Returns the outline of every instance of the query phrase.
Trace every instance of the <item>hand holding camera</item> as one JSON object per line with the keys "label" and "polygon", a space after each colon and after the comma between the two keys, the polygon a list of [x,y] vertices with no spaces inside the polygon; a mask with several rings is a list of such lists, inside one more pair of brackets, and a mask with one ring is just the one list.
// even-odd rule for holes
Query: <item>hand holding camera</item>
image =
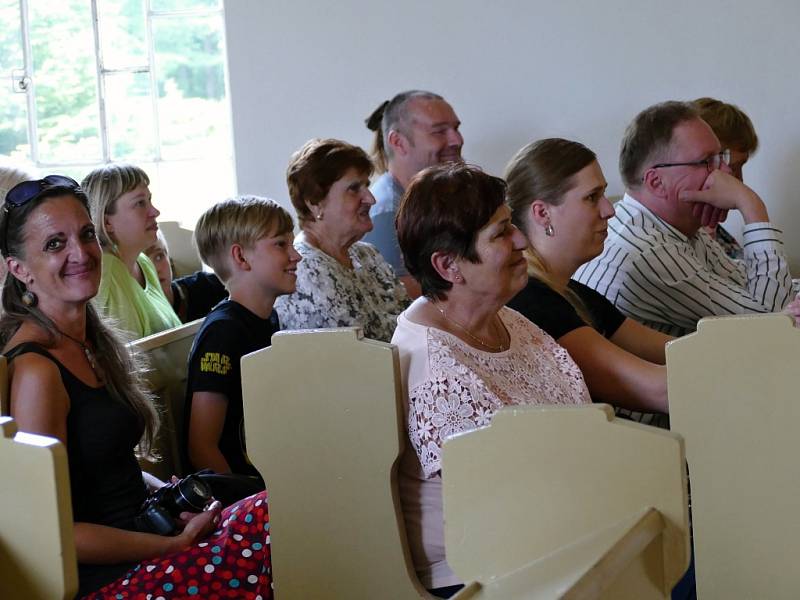
{"label": "hand holding camera", "polygon": [[218,502],[213,502],[212,489],[197,475],[190,475],[180,480],[175,479],[159,488],[146,499],[139,513],[135,518],[135,525],[139,531],[168,536],[176,535],[182,530],[194,536],[195,532],[202,530],[204,535],[212,530],[218,517],[221,506]]}

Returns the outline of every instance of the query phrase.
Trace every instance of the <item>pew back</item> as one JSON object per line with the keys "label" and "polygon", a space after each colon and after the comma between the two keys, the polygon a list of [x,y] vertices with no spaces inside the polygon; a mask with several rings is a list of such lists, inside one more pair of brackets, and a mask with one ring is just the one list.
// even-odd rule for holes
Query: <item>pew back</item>
{"label": "pew back", "polygon": [[672,429],[685,437],[691,487],[698,596],[704,598],[796,598],[800,589],[800,572],[794,563],[800,551],[800,522],[795,513],[796,498],[800,497],[800,439],[795,428],[800,419],[798,360],[800,356],[800,332],[785,315],[754,315],[702,319],[695,333],[670,343],[667,348],[668,388]]}
{"label": "pew back", "polygon": [[78,589],[77,565],[74,545],[67,455],[64,447],[57,439],[25,433],[17,433],[16,423],[9,417],[0,417],[0,519],[0,597],[7,600],[50,600],[60,598],[72,598]]}
{"label": "pew back", "polygon": [[161,459],[158,463],[142,462],[142,468],[165,481],[172,475],[185,475],[187,467],[182,457],[182,442],[185,430],[184,413],[188,359],[194,338],[202,323],[201,319],[196,321],[137,340],[128,344],[132,351],[143,353],[148,363],[147,382],[161,413],[162,421],[155,448]]}
{"label": "pew back", "polygon": [[178,222],[172,221],[159,222],[159,227],[167,241],[170,256],[174,266],[174,277],[179,277],[191,274],[202,269],[202,265],[193,242],[193,232],[181,226]]}
{"label": "pew back", "polygon": [[452,437],[444,443],[442,463],[446,543],[449,564],[464,581],[481,581],[481,594],[462,592],[465,598],[576,598],[580,597],[624,599],[667,598],[689,563],[688,515],[683,441],[672,433],[614,417],[612,408],[603,404],[585,407],[521,407],[499,411],[489,427]]}
{"label": "pew back", "polygon": [[272,346],[242,358],[243,392],[248,454],[265,479],[270,499],[272,558],[276,597],[286,600],[306,598],[369,598],[403,599],[428,597],[411,570],[395,480],[397,461],[404,444],[397,351],[392,345],[362,338],[360,330],[342,329],[311,332],[281,332],[272,337]]}

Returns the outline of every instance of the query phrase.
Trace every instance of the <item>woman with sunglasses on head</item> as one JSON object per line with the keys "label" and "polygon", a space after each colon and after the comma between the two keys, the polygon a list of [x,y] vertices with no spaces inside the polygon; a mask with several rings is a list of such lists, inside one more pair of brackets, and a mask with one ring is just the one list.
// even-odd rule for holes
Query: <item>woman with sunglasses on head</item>
{"label": "woman with sunglasses on head", "polygon": [[[181,513],[177,536],[164,536],[138,531],[135,518],[148,494],[164,484],[140,470],[134,449],[147,453],[156,432],[158,417],[147,394],[142,391],[138,366],[112,330],[103,322],[90,301],[98,292],[102,256],[89,213],[87,197],[73,179],[50,175],[41,180],[24,182],[8,191],[2,213],[2,253],[9,272],[2,293],[3,316],[0,320],[0,342],[9,363],[11,413],[20,430],[55,437],[65,444],[68,456],[75,541],[79,575],[79,597],[99,598],[159,596],[167,597],[208,597],[219,589],[236,589],[238,598],[271,597],[266,496],[254,495],[221,512],[217,502],[201,513]],[[225,571],[209,568],[225,561]],[[236,519],[228,518],[236,510]]]}
{"label": "woman with sunglasses on head", "polygon": [[103,274],[97,299],[97,303],[107,315],[117,320],[120,326],[135,338],[145,337],[166,329],[179,326],[181,322],[161,288],[155,267],[144,251],[156,242],[158,227],[156,220],[160,212],[152,205],[148,174],[136,166],[124,164],[109,164],[94,170],[86,176],[81,184],[90,200],[93,220],[97,228],[97,236],[103,250],[102,265]]}
{"label": "woman with sunglasses on head", "polygon": [[[649,328],[623,315],[603,295],[570,278],[579,267],[601,253],[607,233],[607,222],[615,213],[605,194],[607,184],[594,152],[577,142],[552,137],[532,143],[520,150],[506,168],[507,200],[512,212],[512,220],[527,236],[530,246],[526,253],[530,278],[525,288],[509,302],[509,306],[520,312],[546,331],[567,350],[581,369],[593,399],[627,409],[651,413],[668,412],[665,358],[665,343],[673,338]],[[666,421],[655,415],[647,415],[648,422]]]}

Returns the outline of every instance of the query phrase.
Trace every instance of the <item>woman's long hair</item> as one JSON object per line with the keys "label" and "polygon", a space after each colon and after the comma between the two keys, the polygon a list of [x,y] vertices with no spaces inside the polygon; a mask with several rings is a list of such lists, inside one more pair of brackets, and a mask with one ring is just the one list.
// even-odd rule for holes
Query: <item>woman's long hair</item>
{"label": "woman's long hair", "polygon": [[[159,422],[159,416],[151,397],[145,390],[143,377],[144,369],[143,359],[130,353],[121,340],[118,333],[101,318],[93,303],[89,302],[87,306],[86,335],[94,350],[96,361],[103,375],[103,382],[113,399],[128,407],[136,416],[144,432],[138,448],[139,454],[145,457],[154,458],[152,451]],[[27,306],[22,300],[22,295],[26,290],[25,284],[8,272],[3,284],[2,299],[3,314],[0,318],[0,345],[5,346],[24,321],[32,322],[47,334],[46,347],[55,346],[59,333],[54,321],[36,306]],[[46,189],[34,199],[24,205],[3,210],[0,230],[5,231],[7,255],[24,260],[24,230],[30,214],[45,201],[54,197],[69,195],[79,200],[89,213],[87,197],[81,189],[64,186],[54,186]]]}

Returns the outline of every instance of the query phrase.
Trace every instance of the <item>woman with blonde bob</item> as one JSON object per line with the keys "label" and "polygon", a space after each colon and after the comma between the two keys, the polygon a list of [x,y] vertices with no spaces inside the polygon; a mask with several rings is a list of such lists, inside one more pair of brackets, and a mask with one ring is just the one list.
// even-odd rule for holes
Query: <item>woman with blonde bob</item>
{"label": "woman with blonde bob", "polygon": [[141,168],[131,165],[115,163],[95,169],[85,177],[81,185],[91,203],[92,218],[97,227],[97,235],[103,250],[102,263],[103,274],[96,302],[105,315],[113,317],[123,329],[135,338],[141,338],[180,325],[180,321],[160,285],[157,270],[144,251],[156,242],[158,227],[156,220],[160,213],[152,204],[148,176]]}
{"label": "woman with blonde bob", "polygon": [[605,194],[607,184],[594,152],[577,142],[556,138],[534,141],[519,151],[506,168],[507,200],[512,212],[512,220],[525,234],[531,243],[526,255],[529,277],[526,287],[508,303],[546,331],[567,350],[581,369],[594,401],[603,402],[634,411],[666,413],[668,409],[664,344],[672,338],[625,317],[602,295],[570,278],[579,267],[601,253],[607,234],[608,221],[614,214],[614,209]]}

